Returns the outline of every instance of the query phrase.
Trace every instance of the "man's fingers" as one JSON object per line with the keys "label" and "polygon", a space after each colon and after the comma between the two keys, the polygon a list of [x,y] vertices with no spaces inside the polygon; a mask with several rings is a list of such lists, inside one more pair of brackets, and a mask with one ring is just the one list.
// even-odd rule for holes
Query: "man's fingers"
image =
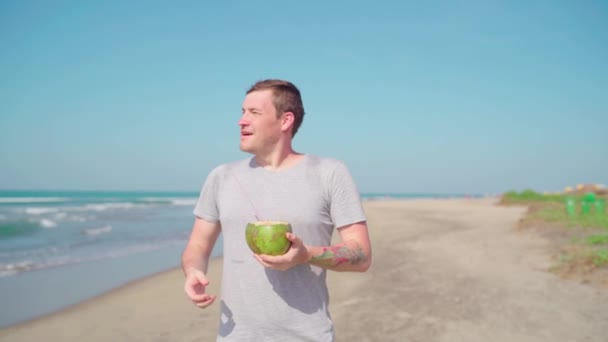
{"label": "man's fingers", "polygon": [[209,281],[206,277],[202,272],[196,274],[196,279],[197,277],[198,282],[204,286],[208,286],[209,282]]}
{"label": "man's fingers", "polygon": [[201,294],[203,295],[199,295],[193,298],[192,299],[193,302],[198,305],[199,304],[204,303],[210,301],[213,297],[213,296],[206,294]]}
{"label": "man's fingers", "polygon": [[201,293],[203,294],[194,294],[190,296],[190,299],[194,302],[200,302],[206,300],[211,296],[205,293]]}
{"label": "man's fingers", "polygon": [[298,236],[293,233],[289,232],[286,233],[286,238],[293,243],[299,244],[301,241],[298,237]]}
{"label": "man's fingers", "polygon": [[[278,270],[285,270],[289,269],[290,266],[287,265],[279,261],[275,262],[273,262],[277,258],[279,258],[275,256],[259,255],[255,255],[254,253],[254,257],[264,266],[271,269]],[[268,258],[273,261],[266,261],[267,257]]]}
{"label": "man's fingers", "polygon": [[265,264],[279,264],[287,262],[287,261],[284,256],[262,255],[264,254],[260,255],[255,255],[257,259],[261,262]]}
{"label": "man's fingers", "polygon": [[186,284],[184,289],[186,294],[190,299],[191,301],[196,302],[202,301],[208,298],[210,296],[204,292],[204,287],[200,289],[200,284],[196,284],[194,285],[190,284]]}
{"label": "man's fingers", "polygon": [[195,302],[195,305],[200,308],[205,308],[209,306],[215,301],[216,297],[217,296],[213,296],[207,295],[205,299],[200,301]]}
{"label": "man's fingers", "polygon": [[273,256],[261,255],[254,254],[254,257],[264,266],[273,269],[279,269],[280,264],[282,263],[274,261],[276,257]]}
{"label": "man's fingers", "polygon": [[197,306],[201,308],[205,308],[213,303],[216,297],[205,293],[205,289],[209,283],[209,282],[204,273],[200,271],[195,270],[187,276],[186,283],[184,289],[186,294],[193,303]]}
{"label": "man's fingers", "polygon": [[257,254],[253,254],[254,258],[263,265],[269,267],[270,267],[269,263],[266,262],[263,256]]}
{"label": "man's fingers", "polygon": [[199,297],[204,294],[204,291],[202,291],[203,293],[199,293],[196,288],[196,284],[194,284],[186,283],[184,288],[185,292],[191,299],[196,297],[198,296]]}
{"label": "man's fingers", "polygon": [[204,293],[200,293],[194,292],[196,291],[191,288],[186,288],[186,293],[188,297],[192,302],[196,304],[202,302],[209,300],[210,297],[214,297],[208,294]]}

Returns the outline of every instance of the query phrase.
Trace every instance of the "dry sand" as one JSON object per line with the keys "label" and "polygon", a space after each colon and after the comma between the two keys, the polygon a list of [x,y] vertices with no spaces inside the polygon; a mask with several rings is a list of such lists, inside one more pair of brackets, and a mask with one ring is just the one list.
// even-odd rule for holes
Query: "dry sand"
{"label": "dry sand", "polygon": [[[330,307],[336,326],[337,341],[509,341],[606,341],[608,337],[608,291],[561,279],[546,271],[551,263],[548,242],[538,235],[515,230],[514,225],[525,211],[523,207],[497,207],[492,199],[472,200],[447,200],[371,201],[365,203],[374,251],[373,265],[367,273],[328,273],[331,300]],[[195,308],[183,294],[183,277],[179,269],[144,279],[58,313],[30,322],[0,330],[0,341],[213,341],[217,330],[218,303],[205,310]],[[222,260],[215,260],[210,267],[211,286],[209,292],[218,293]]]}

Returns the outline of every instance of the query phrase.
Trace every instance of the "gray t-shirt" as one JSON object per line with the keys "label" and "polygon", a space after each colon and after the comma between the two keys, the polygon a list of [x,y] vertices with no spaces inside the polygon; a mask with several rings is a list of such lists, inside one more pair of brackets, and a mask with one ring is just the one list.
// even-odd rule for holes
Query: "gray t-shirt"
{"label": "gray t-shirt", "polygon": [[296,164],[285,170],[271,171],[257,165],[254,158],[222,165],[211,171],[204,184],[194,211],[194,215],[211,222],[220,222],[222,227],[224,264],[221,294],[221,314],[218,341],[333,341],[334,331],[328,308],[329,301],[325,269],[309,264],[298,265],[286,271],[279,271],[266,268],[256,261],[246,243],[245,232],[247,223],[258,220],[286,221],[291,224],[294,233],[302,239],[305,244],[313,246],[330,246],[333,229],[366,220],[357,187],[347,168],[341,161],[308,155],[304,155]]}

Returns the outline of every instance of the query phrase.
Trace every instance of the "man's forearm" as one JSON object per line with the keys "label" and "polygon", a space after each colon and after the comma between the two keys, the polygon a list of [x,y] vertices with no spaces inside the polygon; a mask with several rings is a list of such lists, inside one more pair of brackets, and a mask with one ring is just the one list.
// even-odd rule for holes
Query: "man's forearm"
{"label": "man's forearm", "polygon": [[327,247],[308,247],[310,258],[309,263],[328,269],[336,271],[353,272],[364,272],[369,268],[370,264],[369,251],[364,251],[359,244],[354,241],[350,241]]}
{"label": "man's forearm", "polygon": [[192,244],[189,244],[184,251],[182,255],[182,269],[185,275],[187,275],[190,269],[194,268],[203,271],[205,274],[207,271],[209,258],[205,254],[200,246]]}

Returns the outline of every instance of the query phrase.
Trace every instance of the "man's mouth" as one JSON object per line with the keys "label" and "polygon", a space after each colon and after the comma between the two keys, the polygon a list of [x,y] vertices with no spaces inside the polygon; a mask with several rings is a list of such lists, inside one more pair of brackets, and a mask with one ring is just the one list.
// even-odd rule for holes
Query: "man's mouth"
{"label": "man's mouth", "polygon": [[241,136],[249,136],[253,134],[254,133],[243,131],[241,131]]}

